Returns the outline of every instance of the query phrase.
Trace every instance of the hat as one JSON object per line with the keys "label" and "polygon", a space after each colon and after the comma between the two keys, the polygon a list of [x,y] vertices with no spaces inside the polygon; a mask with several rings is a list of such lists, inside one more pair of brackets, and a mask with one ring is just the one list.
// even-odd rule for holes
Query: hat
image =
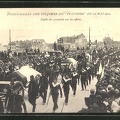
{"label": "hat", "polygon": [[112,85],[108,85],[107,89],[108,88],[112,88],[113,86]]}
{"label": "hat", "polygon": [[115,89],[115,93],[119,93],[120,91],[117,89]]}
{"label": "hat", "polygon": [[32,79],[34,79],[34,76],[32,75],[29,77]]}
{"label": "hat", "polygon": [[95,93],[95,89],[91,89],[90,92],[91,93],[95,94],[93,93]]}
{"label": "hat", "polygon": [[102,89],[101,92],[104,93],[107,91],[104,89]]}

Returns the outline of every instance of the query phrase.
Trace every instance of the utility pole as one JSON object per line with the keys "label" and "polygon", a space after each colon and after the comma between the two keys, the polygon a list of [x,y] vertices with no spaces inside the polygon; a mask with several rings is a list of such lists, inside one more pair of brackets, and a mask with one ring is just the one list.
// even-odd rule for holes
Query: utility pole
{"label": "utility pole", "polygon": [[89,48],[90,46],[91,41],[90,38],[90,31],[91,31],[89,26]]}
{"label": "utility pole", "polygon": [[10,49],[10,53],[11,51],[11,30],[9,28],[9,39]]}

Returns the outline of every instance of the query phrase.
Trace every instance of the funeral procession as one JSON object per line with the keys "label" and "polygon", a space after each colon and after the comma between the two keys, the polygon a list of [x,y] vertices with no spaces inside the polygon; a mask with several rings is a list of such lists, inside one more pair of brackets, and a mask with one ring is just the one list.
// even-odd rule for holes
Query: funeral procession
{"label": "funeral procession", "polygon": [[108,36],[104,37],[102,41],[94,40],[93,43],[90,39],[90,27],[89,29],[89,37],[88,41],[83,33],[76,35],[64,37],[59,37],[55,42],[51,43],[46,43],[45,40],[41,39],[26,40],[16,41],[11,40],[11,30],[9,30],[9,42],[6,50],[5,46],[0,45],[0,108],[0,113],[79,113],[120,113],[120,42],[115,41]]}

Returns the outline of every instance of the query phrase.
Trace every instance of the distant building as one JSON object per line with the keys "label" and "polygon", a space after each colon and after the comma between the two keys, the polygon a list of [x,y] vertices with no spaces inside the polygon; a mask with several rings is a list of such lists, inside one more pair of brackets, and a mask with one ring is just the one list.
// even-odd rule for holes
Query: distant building
{"label": "distant building", "polygon": [[114,41],[113,46],[113,47],[118,48],[120,48],[120,41]]}
{"label": "distant building", "polygon": [[10,45],[11,47],[11,51],[14,52],[25,52],[26,50],[26,49],[30,50],[33,49],[33,50],[37,49],[35,50],[39,49],[40,51],[44,51],[45,48],[46,50],[46,44],[45,40],[41,39],[35,39],[31,40],[27,40],[21,41],[23,40],[17,41],[15,41],[11,42],[11,45],[10,44],[8,45],[8,49],[10,49]]}
{"label": "distant building", "polygon": [[47,48],[46,46],[46,51],[49,51],[54,50],[54,44],[52,43],[48,43],[46,44]]}
{"label": "distant building", "polygon": [[62,37],[57,40],[57,44],[63,46],[64,46],[65,49],[72,49],[73,50],[78,48],[76,47],[83,48],[83,47],[86,48],[87,44],[87,40],[83,34],[81,34],[79,35],[70,37],[66,36],[68,37]]}
{"label": "distant building", "polygon": [[7,51],[7,46],[5,45],[1,45],[0,43],[0,51]]}
{"label": "distant building", "polygon": [[46,44],[45,40],[41,39],[33,39],[31,42],[31,46],[33,50],[35,49],[39,49],[40,51],[44,51],[45,48],[46,50]]}
{"label": "distant building", "polygon": [[113,41],[110,37],[105,37],[103,40],[104,46],[109,47],[107,48],[112,47],[113,47],[114,42]]}

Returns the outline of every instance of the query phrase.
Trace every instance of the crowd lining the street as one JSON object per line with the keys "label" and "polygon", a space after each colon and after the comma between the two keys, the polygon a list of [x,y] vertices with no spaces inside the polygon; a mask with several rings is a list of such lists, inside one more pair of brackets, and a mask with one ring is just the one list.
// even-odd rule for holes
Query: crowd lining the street
{"label": "crowd lining the street", "polygon": [[[53,54],[49,56],[46,56],[46,53],[42,52],[37,52],[33,55],[29,55],[26,53],[19,54],[15,53],[13,54],[5,52],[1,52],[0,55],[5,58],[6,61],[1,61],[0,77],[2,81],[8,80],[11,81],[10,88],[8,88],[8,91],[6,96],[5,105],[6,111],[11,113],[18,112],[16,113],[21,113],[23,109],[22,110],[22,105],[24,109],[25,114],[27,111],[27,107],[25,104],[23,95],[21,98],[18,90],[16,100],[14,100],[14,106],[13,103],[14,94],[10,92],[15,89],[14,88],[14,82],[17,78],[10,78],[10,74],[11,74],[15,71],[20,69],[23,66],[29,65],[31,67],[42,74],[42,76],[37,75],[35,78],[32,74],[32,76],[30,76],[30,81],[28,87],[28,100],[31,104],[33,107],[32,112],[35,112],[36,106],[36,100],[38,96],[42,97],[43,101],[43,105],[48,103],[49,101],[46,100],[48,87],[49,88],[50,86],[50,95],[52,95],[53,103],[54,103],[53,108],[53,113],[58,107],[57,100],[60,92],[60,97],[63,97],[63,93],[64,93],[65,101],[65,105],[68,105],[69,101],[69,97],[70,87],[72,88],[74,97],[76,95],[77,83],[78,85],[81,81],[81,90],[87,90],[87,85],[91,84],[91,80],[95,77],[97,77],[98,82],[97,82],[95,91],[94,89],[90,89],[90,96],[85,98],[85,102],[88,108],[85,108],[79,111],[79,113],[88,112],[94,113],[99,112],[97,113],[108,112],[119,112],[120,110],[120,87],[119,89],[120,83],[120,62],[119,57],[120,59],[120,54],[119,50],[113,48],[107,49],[109,48],[101,49],[95,49],[91,52],[88,50],[66,51],[62,54],[64,55]],[[64,65],[62,65],[62,61],[69,57],[77,60],[77,67],[75,68],[71,65],[70,67],[67,63]],[[58,76],[61,75],[61,83],[58,82]],[[103,71],[99,73],[99,69],[101,63],[102,69]],[[92,56],[92,59],[88,57]],[[4,112],[4,109],[0,111]],[[89,56],[86,55],[89,54]],[[103,73],[104,70],[104,75]],[[62,88],[61,86],[62,83]]]}

